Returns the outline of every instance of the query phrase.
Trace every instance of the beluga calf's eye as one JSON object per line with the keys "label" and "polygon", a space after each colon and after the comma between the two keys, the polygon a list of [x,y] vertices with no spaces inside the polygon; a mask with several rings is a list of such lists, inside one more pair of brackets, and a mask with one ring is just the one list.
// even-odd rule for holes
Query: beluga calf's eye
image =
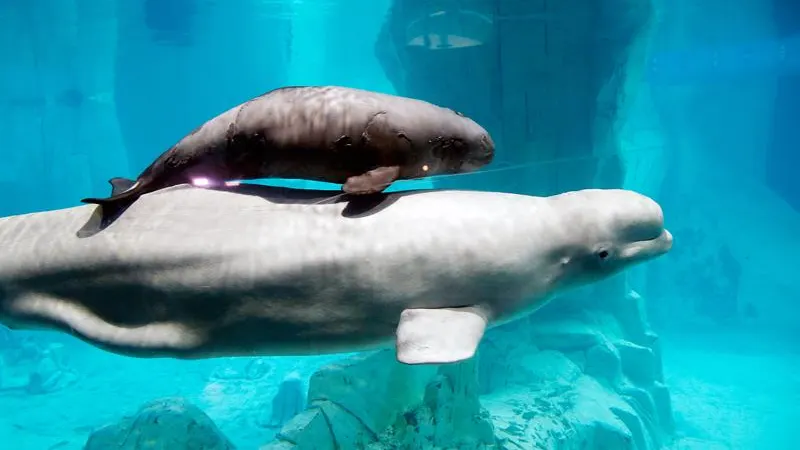
{"label": "beluga calf's eye", "polygon": [[605,260],[609,255],[609,252],[606,250],[602,250],[598,252],[598,255],[601,260]]}

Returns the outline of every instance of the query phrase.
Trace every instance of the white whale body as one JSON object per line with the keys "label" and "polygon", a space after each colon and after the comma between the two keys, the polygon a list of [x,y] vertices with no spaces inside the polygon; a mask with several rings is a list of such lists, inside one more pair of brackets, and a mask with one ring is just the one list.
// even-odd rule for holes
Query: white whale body
{"label": "white whale body", "polygon": [[407,364],[446,363],[472,358],[487,328],[532,312],[562,291],[597,281],[667,253],[673,244],[658,203],[647,197],[628,190],[582,190],[549,197],[470,191],[429,191],[385,194],[380,197],[325,201],[331,192],[292,190],[250,184],[218,191],[182,185],[145,195],[112,225],[94,236],[79,239],[75,230],[98,219],[93,205],[0,218],[0,321],[16,328],[34,327],[61,330],[108,351],[139,357],[197,358],[245,355],[299,355],[357,351],[396,343],[398,360]]}

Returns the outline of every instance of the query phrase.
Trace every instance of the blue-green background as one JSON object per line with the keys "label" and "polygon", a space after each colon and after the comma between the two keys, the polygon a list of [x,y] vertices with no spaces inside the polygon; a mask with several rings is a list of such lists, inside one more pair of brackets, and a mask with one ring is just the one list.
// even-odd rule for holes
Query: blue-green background
{"label": "blue-green background", "polygon": [[[499,144],[495,166],[516,169],[437,180],[400,183],[399,188],[425,186],[496,190],[542,195],[586,187],[625,187],[650,195],[661,203],[676,242],[672,254],[635,272],[632,283],[646,298],[650,321],[663,338],[665,372],[672,394],[679,433],[720,443],[730,450],[795,449],[800,406],[800,285],[797,262],[800,251],[800,5],[791,0],[656,0],[651,3],[631,0],[549,1],[230,0],[0,0],[0,215],[5,216],[76,206],[80,197],[108,195],[107,179],[116,176],[135,177],[151,160],[200,123],[234,105],[281,85],[338,84],[422,98],[463,111],[486,126]],[[222,364],[242,366],[243,360],[190,362],[139,360],[110,355],[53,332],[14,332],[14,339],[61,343],[81,381],[60,392],[32,397],[0,392],[0,449],[80,448],[88,430],[135,410],[142,402],[168,394],[208,400],[206,411],[242,449],[270,441],[271,433],[241,418],[264,403],[242,386],[220,397],[198,380]],[[457,27],[482,45],[427,51],[406,44],[420,28]],[[270,358],[277,374],[297,369],[306,375],[329,358]],[[470,12],[450,21],[418,22],[436,10]],[[649,17],[645,30],[631,28],[643,16]],[[620,65],[621,56],[636,62],[631,66]],[[626,47],[635,33],[645,36]]]}

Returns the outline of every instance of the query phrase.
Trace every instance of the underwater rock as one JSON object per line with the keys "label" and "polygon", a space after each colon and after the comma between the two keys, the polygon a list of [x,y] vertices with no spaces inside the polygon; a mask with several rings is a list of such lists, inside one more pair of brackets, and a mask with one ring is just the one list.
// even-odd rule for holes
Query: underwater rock
{"label": "underwater rock", "polygon": [[396,448],[419,449],[492,449],[495,443],[494,433],[489,416],[481,407],[478,395],[477,360],[439,366],[411,366],[397,363],[394,352],[390,349],[368,354],[357,355],[321,368],[312,376],[309,385],[309,407],[284,425],[273,442],[261,448],[272,450],[316,450],[358,448],[367,448],[375,450]]}
{"label": "underwater rock", "polygon": [[[377,441],[377,436],[366,425],[360,418],[356,416],[336,403],[329,401],[318,401],[314,403],[314,407],[318,408],[326,418],[332,435],[334,448],[340,449],[347,448],[363,448],[368,445]],[[312,449],[316,450],[316,446]]]}
{"label": "underwater rock", "polygon": [[627,307],[618,307],[614,312],[624,332],[625,338],[639,345],[645,345],[648,340],[649,324],[647,320],[645,299],[637,292],[630,289],[624,297],[624,303]]}
{"label": "underwater rock", "polygon": [[[573,419],[576,424],[589,423],[603,432],[585,440],[587,447],[575,447],[580,448],[647,450],[658,448],[654,443],[650,430],[643,421],[635,409],[613,391],[604,387],[591,377],[582,377],[576,385],[574,392],[575,404],[574,409],[566,414]],[[608,430],[613,430],[615,434],[609,434]]]}
{"label": "underwater rock", "polygon": [[[556,318],[564,317],[564,309],[568,306],[574,311],[565,315],[588,315],[592,319],[606,317],[601,320],[606,323],[593,328],[597,329],[609,338],[613,336],[646,346],[649,339],[647,335],[651,332],[650,324],[647,314],[647,299],[637,291],[629,288],[628,274],[624,273],[590,286],[585,287],[582,295],[574,295],[569,297],[570,305],[553,304],[562,311],[555,311]],[[608,318],[613,318],[613,324],[608,323]],[[604,300],[598,303],[598,298]]]}
{"label": "underwater rock", "polygon": [[403,415],[387,434],[404,449],[451,449],[455,448],[468,450],[487,449],[495,448],[496,440],[490,416],[481,406],[478,395],[477,361],[473,359],[460,363],[440,366],[437,376],[426,385],[423,404]]}
{"label": "underwater rock", "polygon": [[546,349],[557,350],[563,352],[569,352],[577,350],[585,350],[595,345],[603,343],[603,335],[588,325],[577,320],[564,320],[562,321],[539,323],[535,324],[532,337],[536,346],[542,349]]}
{"label": "underwater rock", "polygon": [[329,424],[328,419],[322,409],[316,406],[302,412],[294,417],[282,428],[275,441],[261,448],[263,450],[295,449],[334,450],[336,449],[335,439]]}
{"label": "underwater rock", "polygon": [[[587,299],[576,298],[572,304],[580,307],[559,306],[545,315],[536,314],[527,321],[519,321],[504,325],[509,329],[493,337],[494,329],[486,335],[491,344],[490,351],[479,355],[484,366],[502,363],[508,379],[504,386],[482,391],[481,401],[491,414],[497,436],[506,448],[610,449],[651,450],[659,448],[674,431],[669,392],[663,383],[659,337],[650,330],[642,311],[643,305],[634,301],[619,302],[612,311],[606,304],[601,308],[593,308]],[[627,300],[644,300],[631,291]],[[495,369],[485,368],[480,373],[485,374]],[[641,322],[623,325],[624,320]],[[528,352],[520,357],[521,348]]]}
{"label": "underwater rock", "polygon": [[580,370],[582,373],[586,367],[586,352],[584,351],[577,350],[569,352],[563,354],[574,363]]}
{"label": "underwater rock", "polygon": [[[310,444],[305,444],[301,446],[297,445],[292,442],[284,440],[275,441],[266,445],[259,447],[259,450],[293,450],[305,448],[315,448],[308,446]],[[333,449],[333,447],[327,446],[328,442],[322,441],[324,442],[321,447],[317,447],[321,450],[328,450]]]}
{"label": "underwater rock", "polygon": [[481,395],[505,388],[515,379],[520,377],[515,372],[519,368],[518,361],[525,356],[538,351],[533,341],[529,318],[524,318],[489,330],[485,336],[477,354],[478,366],[479,391]]}
{"label": "underwater rock", "polygon": [[569,358],[561,352],[549,350],[544,350],[527,355],[518,362],[519,366],[514,372],[513,382],[519,385],[534,387],[545,385],[569,385],[579,378],[582,374],[581,369]]}
{"label": "underwater rock", "polygon": [[386,349],[375,353],[358,355],[323,367],[310,377],[308,398],[311,405],[321,401],[333,402],[356,417],[374,434],[380,433],[395,420],[397,412],[406,410],[422,402],[425,385],[436,372],[435,366],[413,366],[398,363],[393,349]]}
{"label": "underwater rock", "polygon": [[672,406],[671,397],[669,390],[665,385],[657,381],[648,389],[654,402],[656,415],[660,426],[666,434],[672,434],[675,430],[675,425]]}
{"label": "underwater rock", "polygon": [[[573,362],[579,373],[586,370],[614,371],[614,367],[597,366],[598,361],[589,361],[588,351],[608,345],[609,339],[620,338],[624,334],[612,314],[588,311],[583,308],[570,309],[570,305],[585,304],[584,300],[568,297],[556,307],[546,306],[547,310],[541,315],[539,310],[532,316],[491,329],[485,337],[478,354],[481,395],[489,394],[515,383],[530,383],[530,375],[526,369],[532,365],[523,362],[528,358],[539,353],[539,349],[552,350],[559,354],[558,359],[563,354]],[[599,357],[594,352],[592,358]],[[567,307],[563,308],[563,303],[567,303]],[[606,374],[612,378],[614,374]]]}
{"label": "underwater rock", "polygon": [[506,354],[505,349],[495,346],[490,334],[487,334],[477,353],[476,357],[479,362],[479,391],[481,395],[487,394],[506,387],[508,383],[508,379],[509,371],[506,369],[508,364],[505,357]]}
{"label": "underwater rock", "polygon": [[83,450],[105,450],[109,449],[130,450],[169,450],[192,449],[215,450],[235,450],[234,446],[222,433],[208,416],[196,406],[181,398],[163,398],[146,403],[132,416],[125,417],[115,424],[108,425],[92,433]]}
{"label": "underwater rock", "polygon": [[664,383],[663,360],[660,339],[658,335],[652,332],[649,332],[645,334],[646,339],[643,345],[650,348],[653,353],[653,359],[655,374],[655,380]]}
{"label": "underwater rock", "polygon": [[608,341],[604,341],[586,350],[586,363],[583,372],[597,379],[607,381],[611,387],[617,385],[621,379],[622,373],[621,359],[618,350]]}
{"label": "underwater rock", "polygon": [[[30,338],[18,340],[10,347],[0,351],[0,376],[0,391],[20,391],[30,395],[48,394],[62,390],[76,383],[80,378],[77,372],[66,363],[62,349],[63,345],[58,343],[45,344]],[[6,370],[2,370],[2,365],[6,365]]]}
{"label": "underwater rock", "polygon": [[[660,448],[663,441],[667,439],[672,432],[662,426],[654,400],[649,391],[644,389],[628,385],[621,388],[619,392],[621,396],[636,413],[638,426],[643,428],[643,433],[647,435],[652,442],[655,448]],[[631,430],[634,431],[631,424],[626,422]]]}
{"label": "underwater rock", "polygon": [[621,361],[623,374],[637,384],[649,385],[656,381],[657,377],[655,359],[652,349],[638,345],[631,342],[622,340],[614,343],[619,353]]}
{"label": "underwater rock", "polygon": [[26,392],[31,395],[44,394],[56,392],[72,385],[77,382],[79,378],[78,373],[67,365],[64,360],[60,344],[52,344],[42,351],[41,358],[34,369],[30,374],[26,388]]}
{"label": "underwater rock", "polygon": [[306,398],[305,386],[299,373],[295,371],[288,373],[280,385],[277,393],[273,398],[269,417],[264,426],[271,428],[277,428],[281,427],[304,409]]}
{"label": "underwater rock", "polygon": [[648,420],[657,422],[657,419],[655,403],[649,391],[635,386],[626,385],[619,388],[618,392],[627,403],[633,407],[638,415],[642,416],[643,420]]}
{"label": "underwater rock", "polygon": [[432,449],[459,449],[474,450],[495,449],[497,443],[489,414],[481,407],[478,395],[478,383],[477,360],[473,359],[459,363],[439,366],[438,372],[427,384],[424,389],[424,397],[420,405],[396,415],[394,423],[380,435],[374,449],[393,449],[400,448],[413,450]]}
{"label": "underwater rock", "polygon": [[620,427],[616,424],[600,421],[590,423],[589,426],[593,430],[594,434],[591,438],[587,438],[582,441],[587,446],[582,448],[612,449],[617,450],[631,450],[635,448],[632,443],[632,437],[624,428]]}
{"label": "underwater rock", "polygon": [[625,426],[630,433],[635,449],[642,449],[655,448],[648,443],[647,432],[640,418],[635,411],[629,408],[621,408],[617,406],[612,406],[609,409]]}
{"label": "underwater rock", "polygon": [[[490,330],[485,337],[477,356],[478,361],[479,387],[480,395],[484,395],[519,384],[529,385],[540,380],[550,380],[552,376],[566,383],[580,375],[585,359],[582,348],[577,347],[566,356],[561,352],[550,350],[541,352],[536,344],[549,345],[553,343],[547,339],[538,342],[537,337],[544,334],[541,330],[550,328],[542,325],[534,325],[525,318]],[[568,343],[562,346],[570,348],[576,347]]]}
{"label": "underwater rock", "polygon": [[577,381],[566,386],[502,392],[485,397],[482,401],[491,414],[498,437],[503,442],[503,448],[525,448],[571,450],[598,449],[631,450],[655,450],[648,431],[639,419],[636,411],[614,392],[589,376],[581,376]]}

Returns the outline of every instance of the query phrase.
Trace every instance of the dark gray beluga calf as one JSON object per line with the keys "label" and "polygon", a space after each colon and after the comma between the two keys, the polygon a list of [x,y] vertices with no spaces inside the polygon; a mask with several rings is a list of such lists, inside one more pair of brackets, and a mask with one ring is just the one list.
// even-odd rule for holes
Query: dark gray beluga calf
{"label": "dark gray beluga calf", "polygon": [[235,107],[207,121],[162,154],[134,180],[115,178],[111,180],[112,196],[107,198],[84,198],[82,202],[102,205],[101,227],[105,227],[143,194],[176,185],[201,180],[214,184],[232,180],[271,178],[303,179],[343,184],[343,192],[351,194],[379,193],[396,180],[473,171],[491,162],[494,155],[494,144],[488,132],[473,120],[455,111],[420,100],[364,90],[334,86],[281,87]]}

